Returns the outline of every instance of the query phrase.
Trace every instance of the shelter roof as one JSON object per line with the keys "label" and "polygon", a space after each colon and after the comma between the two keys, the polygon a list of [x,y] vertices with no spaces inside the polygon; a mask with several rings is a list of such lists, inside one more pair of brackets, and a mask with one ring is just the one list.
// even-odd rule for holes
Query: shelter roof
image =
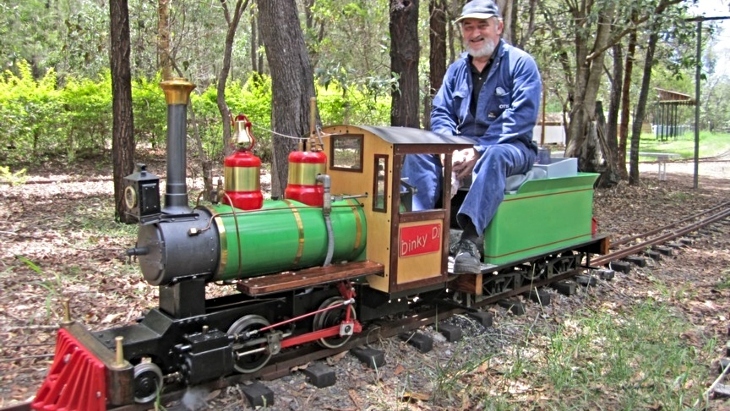
{"label": "shelter roof", "polygon": [[690,95],[682,93],[675,91],[667,90],[659,88],[655,88],[658,93],[658,103],[668,105],[688,105],[692,106],[696,104],[696,102]]}

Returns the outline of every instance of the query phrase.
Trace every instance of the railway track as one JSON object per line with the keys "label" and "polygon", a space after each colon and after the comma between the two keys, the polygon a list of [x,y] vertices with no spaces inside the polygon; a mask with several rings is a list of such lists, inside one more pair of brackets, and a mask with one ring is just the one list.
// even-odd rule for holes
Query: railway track
{"label": "railway track", "polygon": [[607,265],[611,263],[636,254],[642,254],[648,249],[671,241],[730,217],[730,202],[723,202],[709,209],[690,215],[679,221],[636,235],[623,238],[612,242],[612,248],[614,251],[595,259],[592,263],[598,266]]}
{"label": "railway track", "polygon": [[[553,283],[573,278],[584,271],[585,267],[580,267],[494,295],[486,296],[478,301],[470,302],[467,306],[446,300],[420,308],[399,319],[386,322],[378,321],[368,325],[360,334],[355,335],[342,347],[327,349],[314,345],[308,345],[288,350],[273,358],[269,364],[255,373],[243,375],[234,375],[203,385],[203,389],[214,390],[255,380],[273,380],[289,374],[292,368],[314,361],[326,358],[354,348],[367,345],[380,339],[393,337],[445,319],[454,315],[472,312],[518,295],[524,295],[536,289],[547,286]],[[730,202],[723,202],[709,209],[693,214],[673,223],[636,235],[625,237],[612,242],[612,249],[609,253],[590,260],[586,265],[593,268],[611,267],[613,263],[638,254],[643,254],[648,250],[667,243],[707,227],[720,221],[730,221]],[[185,388],[162,394],[161,403],[167,403],[178,400],[185,394]],[[134,404],[109,409],[117,411],[140,411],[151,409],[151,404]],[[29,401],[0,409],[0,411],[27,411],[31,410]]]}

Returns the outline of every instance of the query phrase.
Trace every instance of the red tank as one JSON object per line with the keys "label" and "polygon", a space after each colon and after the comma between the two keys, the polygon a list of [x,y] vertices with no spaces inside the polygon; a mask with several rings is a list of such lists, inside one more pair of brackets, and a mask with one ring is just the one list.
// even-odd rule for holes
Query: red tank
{"label": "red tank", "polygon": [[260,189],[260,176],[261,160],[251,152],[255,143],[255,139],[251,133],[251,123],[245,115],[239,115],[233,120],[236,151],[224,159],[224,189],[227,196],[223,196],[222,202],[242,210],[251,210],[260,209],[263,204],[263,195]]}
{"label": "red tank", "polygon": [[222,199],[222,203],[244,210],[260,209],[263,204],[263,195],[260,189],[260,172],[261,162],[259,158],[250,152],[245,150],[239,150],[224,159],[224,188],[227,195]]}
{"label": "red tank", "polygon": [[296,151],[290,153],[288,157],[289,164],[288,181],[285,191],[285,198],[295,200],[311,206],[320,207],[323,205],[324,197],[324,188],[322,184],[317,182],[316,178],[320,174],[324,174],[327,160],[326,154],[321,151]]}

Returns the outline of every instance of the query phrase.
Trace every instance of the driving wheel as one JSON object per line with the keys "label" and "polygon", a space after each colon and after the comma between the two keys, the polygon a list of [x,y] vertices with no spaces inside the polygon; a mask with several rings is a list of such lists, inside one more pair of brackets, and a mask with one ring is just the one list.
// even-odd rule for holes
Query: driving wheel
{"label": "driving wheel", "polygon": [[265,366],[272,356],[268,348],[266,337],[258,333],[247,336],[244,334],[259,330],[269,325],[269,322],[264,317],[257,315],[247,315],[240,318],[229,327],[227,334],[232,336],[237,335],[238,337],[233,345],[234,365],[234,369],[241,373],[252,373],[260,369]]}
{"label": "driving wheel", "polygon": [[[313,330],[316,331],[327,328],[340,325],[345,319],[346,310],[350,309],[350,318],[353,322],[356,318],[355,307],[351,304],[319,313],[314,316],[313,323]],[[340,336],[335,336],[318,339],[318,343],[322,346],[328,348],[337,348],[342,346],[350,339],[351,335]],[[344,299],[340,297],[333,297],[326,300],[320,305],[319,310],[343,303]]]}

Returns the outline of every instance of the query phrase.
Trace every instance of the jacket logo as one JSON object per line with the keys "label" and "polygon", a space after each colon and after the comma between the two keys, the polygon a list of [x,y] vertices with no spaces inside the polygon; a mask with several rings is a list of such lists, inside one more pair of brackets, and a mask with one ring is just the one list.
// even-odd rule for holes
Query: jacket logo
{"label": "jacket logo", "polygon": [[510,106],[507,104],[500,104],[499,107],[501,109],[506,109]]}
{"label": "jacket logo", "polygon": [[495,90],[495,94],[498,96],[503,96],[507,95],[507,93],[503,88],[499,87],[498,86]]}

